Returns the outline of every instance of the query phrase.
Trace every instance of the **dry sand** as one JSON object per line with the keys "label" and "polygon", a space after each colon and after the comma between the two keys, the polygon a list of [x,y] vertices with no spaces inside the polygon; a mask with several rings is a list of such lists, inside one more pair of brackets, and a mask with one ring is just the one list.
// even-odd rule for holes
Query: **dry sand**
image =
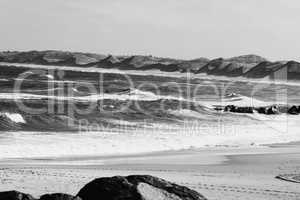
{"label": "dry sand", "polygon": [[44,193],[61,192],[75,194],[88,182],[97,177],[134,174],[149,174],[163,178],[189,187],[198,191],[204,195],[209,199],[228,200],[275,200],[279,199],[288,200],[300,200],[300,184],[281,180],[274,178],[279,174],[293,174],[300,173],[300,145],[296,143],[287,145],[273,145],[272,148],[268,147],[243,149],[208,149],[173,152],[167,152],[130,156],[98,157],[87,157],[34,159],[4,160],[0,162],[0,191],[15,189],[38,196]]}

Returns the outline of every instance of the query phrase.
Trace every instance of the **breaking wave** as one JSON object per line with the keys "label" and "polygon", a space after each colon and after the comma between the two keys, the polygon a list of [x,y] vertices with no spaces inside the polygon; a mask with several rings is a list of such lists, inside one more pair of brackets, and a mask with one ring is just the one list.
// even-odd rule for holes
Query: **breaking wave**
{"label": "breaking wave", "polygon": [[[245,106],[261,106],[272,105],[272,102],[265,102],[237,94],[230,94],[218,99],[207,101],[186,100],[180,97],[157,95],[151,92],[134,89],[128,89],[115,93],[93,94],[86,96],[81,96],[81,91],[75,90],[75,95],[71,97],[63,96],[52,96],[23,93],[16,94],[10,93],[0,93],[0,103],[0,129],[8,131],[20,130],[23,131],[76,131],[87,130],[86,126],[90,124],[97,124],[97,126],[87,129],[90,131],[103,131],[98,128],[119,130],[120,126],[126,125],[128,129],[138,129],[151,125],[167,123],[171,124],[180,125],[189,121],[195,121],[200,124],[212,125],[222,120],[222,123],[229,124],[239,124],[243,117],[242,123],[249,123],[254,120],[261,120],[256,115],[250,116],[246,114],[237,116],[233,113],[229,113],[216,111],[215,107],[228,105]],[[44,112],[35,113],[24,111],[20,106],[20,102],[28,108],[32,108],[32,110],[44,108]],[[49,105],[53,104],[49,111]]]}

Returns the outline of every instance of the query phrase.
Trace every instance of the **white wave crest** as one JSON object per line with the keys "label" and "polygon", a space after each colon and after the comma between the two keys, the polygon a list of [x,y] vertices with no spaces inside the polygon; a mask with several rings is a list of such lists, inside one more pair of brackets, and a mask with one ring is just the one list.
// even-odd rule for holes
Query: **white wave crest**
{"label": "white wave crest", "polygon": [[25,124],[26,122],[24,118],[23,118],[21,114],[17,113],[0,113],[1,116],[5,116],[6,117],[12,121],[16,123],[21,123]]}
{"label": "white wave crest", "polygon": [[[85,101],[96,101],[105,99],[122,100],[136,100],[153,101],[161,99],[165,99],[184,100],[183,98],[170,96],[157,95],[151,92],[142,91],[135,89],[129,90],[131,91],[121,93],[111,94],[106,93],[100,94],[94,94],[86,96],[74,96],[74,94],[70,94],[70,96],[54,96],[42,95],[23,93],[0,93],[0,99],[20,100],[25,99],[47,99],[64,100]],[[75,89],[73,92],[77,92]]]}

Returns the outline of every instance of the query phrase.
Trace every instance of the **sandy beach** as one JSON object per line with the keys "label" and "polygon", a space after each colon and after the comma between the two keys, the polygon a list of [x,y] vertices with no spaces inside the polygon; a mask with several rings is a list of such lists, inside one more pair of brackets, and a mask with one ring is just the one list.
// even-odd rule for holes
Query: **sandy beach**
{"label": "sandy beach", "polygon": [[300,184],[280,180],[275,178],[278,174],[295,174],[299,173],[300,163],[300,147],[298,143],[291,144],[285,145],[274,145],[267,147],[240,149],[205,149],[171,152],[165,152],[140,155],[122,156],[96,157],[50,158],[7,160],[2,160],[0,164],[0,190],[17,190],[29,193],[38,196],[44,193],[64,192],[65,193],[75,194],[88,182],[98,177],[135,174],[148,174],[160,177],[189,187],[198,191],[211,200],[235,200],[239,199],[272,200],[278,199],[291,200],[300,199]]}

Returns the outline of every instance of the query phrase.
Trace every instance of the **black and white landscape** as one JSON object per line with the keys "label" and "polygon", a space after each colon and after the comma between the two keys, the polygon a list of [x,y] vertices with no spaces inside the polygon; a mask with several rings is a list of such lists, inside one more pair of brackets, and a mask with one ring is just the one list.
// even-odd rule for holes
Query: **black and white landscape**
{"label": "black and white landscape", "polygon": [[[141,1],[75,1],[37,3],[37,0],[30,0],[26,3],[13,1],[0,0],[0,22],[3,27],[3,34],[0,38],[0,138],[0,192],[0,200],[29,199],[53,200],[62,199],[91,200],[95,199],[146,200],[162,199],[179,200],[221,199],[228,200],[246,199],[265,200],[300,200],[300,125],[300,61],[297,55],[297,28],[293,25],[299,21],[295,10],[300,4],[294,0],[282,1],[263,0],[259,5],[246,0],[242,3],[234,0],[221,2],[204,0],[181,2],[174,0],[161,3],[155,1],[151,4]],[[279,14],[270,19],[267,7]],[[223,28],[222,36],[218,35],[216,27]],[[204,25],[196,27],[194,21],[200,20]],[[21,14],[8,17],[13,10]],[[116,35],[123,39],[113,41]],[[29,10],[22,12],[24,5]],[[169,34],[169,30],[174,30],[174,34]],[[192,58],[199,49],[199,54]],[[289,34],[284,32],[288,28]]]}

